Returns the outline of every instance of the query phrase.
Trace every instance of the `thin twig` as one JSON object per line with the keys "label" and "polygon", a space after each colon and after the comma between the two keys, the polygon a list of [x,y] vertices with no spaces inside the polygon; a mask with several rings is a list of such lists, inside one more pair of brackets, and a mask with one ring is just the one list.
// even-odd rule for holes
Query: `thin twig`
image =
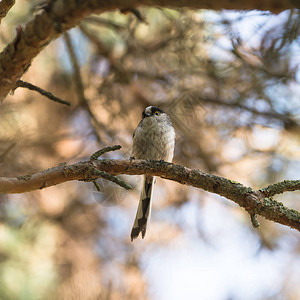
{"label": "thin twig", "polygon": [[255,214],[250,214],[250,217],[252,225],[254,228],[258,228],[260,225],[257,219],[257,215]]}
{"label": "thin twig", "polygon": [[100,186],[99,185],[95,179],[94,181],[92,181],[98,192],[102,191],[101,190]]}
{"label": "thin twig", "polygon": [[[121,179],[117,178],[117,177],[110,174],[104,171],[101,171],[95,168],[90,172],[91,177],[92,176],[98,176],[102,178],[106,179],[113,182],[122,187],[128,190],[132,189],[132,187],[126,183]],[[92,183],[94,181],[93,179]]]}
{"label": "thin twig", "polygon": [[131,7],[127,8],[124,8],[120,9],[120,12],[126,14],[129,12],[130,12],[135,15],[136,18],[140,21],[148,25],[148,23],[144,15],[142,15],[142,14],[139,10],[135,8],[130,8]]}
{"label": "thin twig", "polygon": [[239,109],[247,111],[255,115],[263,116],[271,119],[280,120],[287,126],[290,127],[299,127],[299,125],[293,116],[289,115],[280,114],[274,111],[261,111],[238,102],[226,102],[222,100],[217,98],[213,98],[202,95],[200,91],[199,92],[195,91],[196,92],[191,92],[191,93],[196,100],[200,103],[206,103],[214,105],[218,105],[235,109]]}
{"label": "thin twig", "polygon": [[68,32],[66,32],[63,34],[67,47],[72,66],[73,70],[75,85],[76,90],[79,100],[80,104],[86,103],[87,102],[84,95],[84,87],[80,72],[80,68],[78,62],[70,36]]}
{"label": "thin twig", "polygon": [[265,197],[271,197],[278,194],[281,194],[287,191],[293,191],[300,190],[300,180],[284,180],[284,181],[273,184],[259,190],[264,194]]}
{"label": "thin twig", "polygon": [[[115,146],[108,147],[101,149],[90,156],[90,160],[96,160],[105,153],[112,151],[118,150],[122,148],[120,145],[113,145]],[[101,191],[100,187],[96,181],[94,180],[92,181],[94,185],[98,191]],[[118,180],[118,182],[122,182],[124,184],[126,183],[113,176],[113,178],[114,180],[111,180],[111,178],[109,178],[110,181]],[[108,177],[108,175],[110,174],[106,173]],[[123,185],[120,186],[124,187]],[[108,179],[107,177],[105,178],[107,179]],[[104,178],[106,177],[102,177]]]}
{"label": "thin twig", "polygon": [[105,153],[112,151],[114,151],[118,150],[122,148],[123,147],[119,145],[115,145],[113,146],[107,147],[100,150],[96,152],[92,155],[91,154],[90,160],[96,160]]}
{"label": "thin twig", "polygon": [[66,32],[65,32],[63,36],[64,36],[72,66],[73,70],[73,74],[75,83],[75,86],[79,101],[79,104],[86,110],[90,117],[92,121],[91,124],[93,128],[94,133],[97,138],[98,142],[102,141],[103,140],[100,136],[98,132],[102,132],[99,129],[103,128],[103,126],[93,113],[89,105],[89,103],[84,94],[84,86],[80,71],[80,68],[76,54],[73,47],[70,35]]}
{"label": "thin twig", "polygon": [[120,30],[125,29],[125,26],[121,24],[96,16],[89,16],[91,17],[87,17],[84,21],[90,23],[102,26],[104,26],[112,28],[115,30]]}
{"label": "thin twig", "polygon": [[30,83],[20,80],[18,80],[16,86],[16,88],[20,87],[35,91],[46,97],[51,100],[55,102],[70,106],[71,106],[71,103],[67,101],[61,99],[54,95],[50,92],[43,89]]}

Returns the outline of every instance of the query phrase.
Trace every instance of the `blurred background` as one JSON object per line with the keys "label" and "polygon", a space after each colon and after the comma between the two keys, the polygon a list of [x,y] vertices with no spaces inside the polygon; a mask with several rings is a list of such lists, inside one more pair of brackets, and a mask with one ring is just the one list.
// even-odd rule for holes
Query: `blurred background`
{"label": "blurred background", "polygon": [[[122,145],[121,151],[105,154],[106,158],[129,159],[133,132],[145,107],[155,105],[169,113],[176,129],[175,163],[232,179],[257,189],[285,179],[299,179],[300,167],[300,25],[299,11],[285,11],[277,15],[258,11],[243,12],[148,8],[141,7],[139,12],[145,17],[143,22],[131,13],[123,14],[117,11],[89,17],[78,26],[50,44],[36,58],[22,79],[50,91],[59,97],[72,103],[71,107],[53,102],[33,91],[19,88],[0,105],[0,176],[20,176],[55,166],[62,162],[73,163],[87,159],[94,151],[116,144]],[[0,195],[0,299],[217,299],[283,299],[292,300],[300,298],[300,245],[299,232],[258,217],[261,227],[252,229],[248,214],[234,203],[219,196],[158,178],[155,187],[151,225],[144,240],[139,239],[131,243],[129,236],[137,208],[142,176],[119,176],[134,187],[132,191],[126,191],[105,180],[98,180],[102,192],[97,192],[91,183],[70,182],[46,189],[18,195]],[[0,35],[1,49],[14,38],[18,24],[25,24],[37,14],[39,1],[20,0],[2,21]],[[289,207],[300,210],[300,192],[294,192],[275,197]]]}

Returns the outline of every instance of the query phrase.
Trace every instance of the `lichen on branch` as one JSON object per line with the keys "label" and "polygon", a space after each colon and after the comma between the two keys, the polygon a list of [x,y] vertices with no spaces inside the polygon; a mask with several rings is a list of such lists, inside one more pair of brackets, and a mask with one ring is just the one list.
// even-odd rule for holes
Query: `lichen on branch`
{"label": "lichen on branch", "polygon": [[[123,181],[114,176],[119,174],[136,175],[148,174],[177,182],[181,184],[189,185],[210,192],[217,194],[235,202],[246,210],[250,215],[253,226],[257,227],[258,223],[256,219],[256,215],[260,215],[267,219],[293,228],[300,231],[300,212],[286,207],[281,203],[269,197],[288,190],[300,190],[299,185],[299,181],[284,181],[257,191],[240,183],[220,176],[209,174],[197,169],[192,169],[166,162],[156,161],[133,160],[93,159],[105,152],[101,151],[96,153],[92,160],[79,162],[75,164],[69,165],[63,163],[56,167],[31,175],[19,176],[15,178],[10,178],[4,177],[0,178],[0,193],[23,193],[52,186],[73,180],[87,181],[92,182],[97,179],[102,177],[112,181],[126,188],[131,188]],[[117,148],[108,147],[115,150],[120,147],[116,146]]]}

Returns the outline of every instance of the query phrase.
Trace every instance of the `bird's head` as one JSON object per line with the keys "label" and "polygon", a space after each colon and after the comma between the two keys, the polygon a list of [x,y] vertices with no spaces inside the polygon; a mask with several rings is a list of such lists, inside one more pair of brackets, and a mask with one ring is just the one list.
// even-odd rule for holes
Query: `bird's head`
{"label": "bird's head", "polygon": [[165,114],[161,109],[155,106],[149,106],[145,108],[142,114],[142,117],[143,119],[149,117],[153,117],[151,116],[157,117],[161,115],[161,114]]}

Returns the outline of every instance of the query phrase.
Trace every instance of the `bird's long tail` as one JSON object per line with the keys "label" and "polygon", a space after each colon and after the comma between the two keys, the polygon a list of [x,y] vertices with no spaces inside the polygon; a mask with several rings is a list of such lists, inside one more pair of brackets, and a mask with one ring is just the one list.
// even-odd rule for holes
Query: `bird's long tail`
{"label": "bird's long tail", "polygon": [[148,227],[151,214],[152,198],[152,193],[154,182],[154,178],[155,177],[151,176],[144,175],[144,182],[142,190],[140,197],[138,208],[136,216],[131,233],[131,241],[139,236],[139,235],[141,231],[142,237],[143,238],[144,238],[146,233],[147,227]]}

